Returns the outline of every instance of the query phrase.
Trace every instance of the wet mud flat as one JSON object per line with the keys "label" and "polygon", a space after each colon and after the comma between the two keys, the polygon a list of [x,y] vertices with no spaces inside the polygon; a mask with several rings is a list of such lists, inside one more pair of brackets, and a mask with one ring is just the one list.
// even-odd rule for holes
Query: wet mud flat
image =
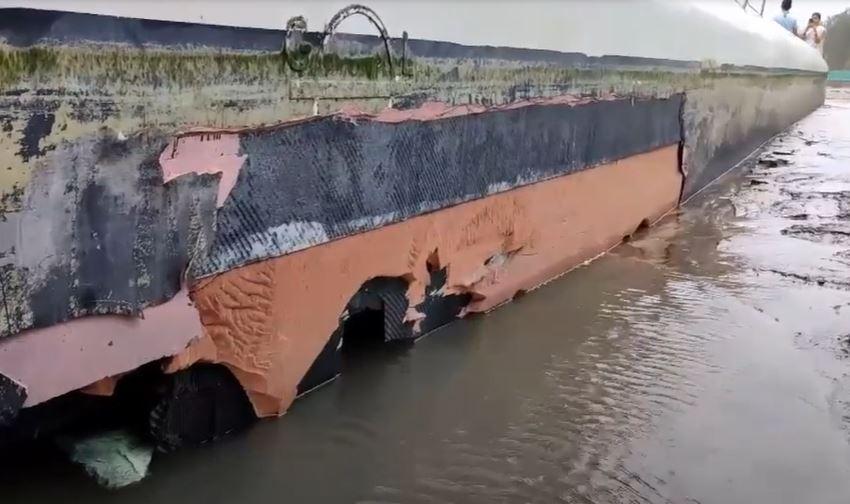
{"label": "wet mud flat", "polygon": [[765,146],[764,151],[649,230],[643,230],[608,255],[488,315],[460,321],[404,350],[378,350],[347,361],[341,378],[297,403],[282,420],[260,422],[251,431],[216,444],[155,459],[148,480],[115,493],[100,489],[73,466],[35,453],[1,467],[0,494],[3,502],[53,503],[72,497],[85,502],[145,503],[149,502],[478,503],[574,502],[603,503],[847,503],[850,489],[850,102],[835,100]]}

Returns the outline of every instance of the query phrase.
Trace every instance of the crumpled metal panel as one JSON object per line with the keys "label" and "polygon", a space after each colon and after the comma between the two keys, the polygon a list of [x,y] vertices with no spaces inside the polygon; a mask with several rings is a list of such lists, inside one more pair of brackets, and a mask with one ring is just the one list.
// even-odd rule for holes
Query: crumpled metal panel
{"label": "crumpled metal panel", "polygon": [[359,122],[335,117],[324,118],[293,126],[242,133],[241,150],[247,159],[235,188],[219,213],[217,236],[206,261],[195,262],[192,273],[200,278],[263,259],[279,256],[355,233],[362,232],[428,212],[674,144],[682,139],[680,119],[681,94],[664,99],[599,101],[583,105],[536,105],[429,121],[410,121],[393,124],[368,120]]}

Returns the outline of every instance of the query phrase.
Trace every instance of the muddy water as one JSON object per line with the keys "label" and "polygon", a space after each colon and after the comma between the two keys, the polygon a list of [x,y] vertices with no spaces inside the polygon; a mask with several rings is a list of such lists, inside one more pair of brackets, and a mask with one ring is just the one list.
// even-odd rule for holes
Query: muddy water
{"label": "muddy water", "polygon": [[675,215],[601,259],[489,315],[457,323],[425,339],[410,351],[374,354],[350,363],[340,380],[301,401],[282,420],[262,422],[245,435],[205,448],[155,459],[149,480],[118,493],[102,492],[66,464],[26,464],[1,476],[3,502],[57,503],[73,496],[83,502],[292,503],[524,503],[528,502],[657,503],[842,503],[850,498],[850,154],[850,102],[834,101],[769,145],[761,165],[754,162],[698,196]]}

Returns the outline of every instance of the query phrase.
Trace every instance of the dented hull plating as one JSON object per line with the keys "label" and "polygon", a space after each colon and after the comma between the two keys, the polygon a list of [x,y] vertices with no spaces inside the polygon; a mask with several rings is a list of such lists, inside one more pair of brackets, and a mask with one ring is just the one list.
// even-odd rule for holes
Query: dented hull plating
{"label": "dented hull plating", "polygon": [[174,364],[182,368],[197,360],[224,363],[231,369],[249,393],[258,415],[281,414],[294,398],[298,384],[336,328],[347,302],[366,280],[376,277],[391,277],[407,279],[408,323],[415,324],[427,315],[416,310],[424,301],[430,280],[429,270],[447,268],[449,277],[440,295],[471,294],[470,312],[488,310],[559,275],[610,248],[635,231],[644,221],[653,222],[677,204],[682,179],[678,164],[677,144],[590,169],[462,204],[285,256],[239,268],[199,283],[194,296],[205,330],[205,338],[193,344]]}
{"label": "dented hull plating", "polygon": [[[335,376],[349,318],[369,310],[382,311],[384,340],[411,340],[466,313],[487,311],[603,253],[639,227],[652,222],[716,178],[758,144],[823,103],[825,75],[818,55],[756,23],[746,36],[760,38],[747,55],[712,61],[718,51],[665,58],[663,44],[651,51],[594,55],[581,44],[527,49],[364,35],[253,29],[15,9],[0,15],[0,414],[0,425],[12,423],[18,411],[73,391],[109,395],[122,375],[158,360],[164,373],[176,373],[200,362],[226,365],[241,385],[259,416],[282,414],[296,396]],[[733,35],[747,30],[714,18],[707,25]],[[684,12],[655,2],[652,7],[673,20]],[[309,57],[292,50],[296,41],[310,48]],[[788,46],[784,60],[769,47]]]}

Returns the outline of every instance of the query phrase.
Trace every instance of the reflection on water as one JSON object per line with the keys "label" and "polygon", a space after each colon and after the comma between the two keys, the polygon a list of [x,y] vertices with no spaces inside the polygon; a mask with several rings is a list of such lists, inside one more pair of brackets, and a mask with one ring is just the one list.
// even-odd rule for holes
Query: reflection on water
{"label": "reflection on water", "polygon": [[850,490],[850,394],[846,356],[850,326],[850,233],[842,234],[850,214],[845,191],[850,191],[850,133],[837,125],[850,125],[850,108],[835,104],[823,109],[768,147],[768,157],[784,156],[788,164],[763,162],[702,194],[682,210],[605,257],[492,314],[457,323],[424,340],[410,351],[370,355],[353,364],[337,382],[297,403],[283,420],[263,422],[246,434],[210,447],[159,458],[146,482],[114,494],[101,491],[66,465],[28,464],[2,472],[3,496],[24,502],[55,502],[74,495],[88,502],[285,502],[524,503],[528,502],[659,503],[846,503]]}

